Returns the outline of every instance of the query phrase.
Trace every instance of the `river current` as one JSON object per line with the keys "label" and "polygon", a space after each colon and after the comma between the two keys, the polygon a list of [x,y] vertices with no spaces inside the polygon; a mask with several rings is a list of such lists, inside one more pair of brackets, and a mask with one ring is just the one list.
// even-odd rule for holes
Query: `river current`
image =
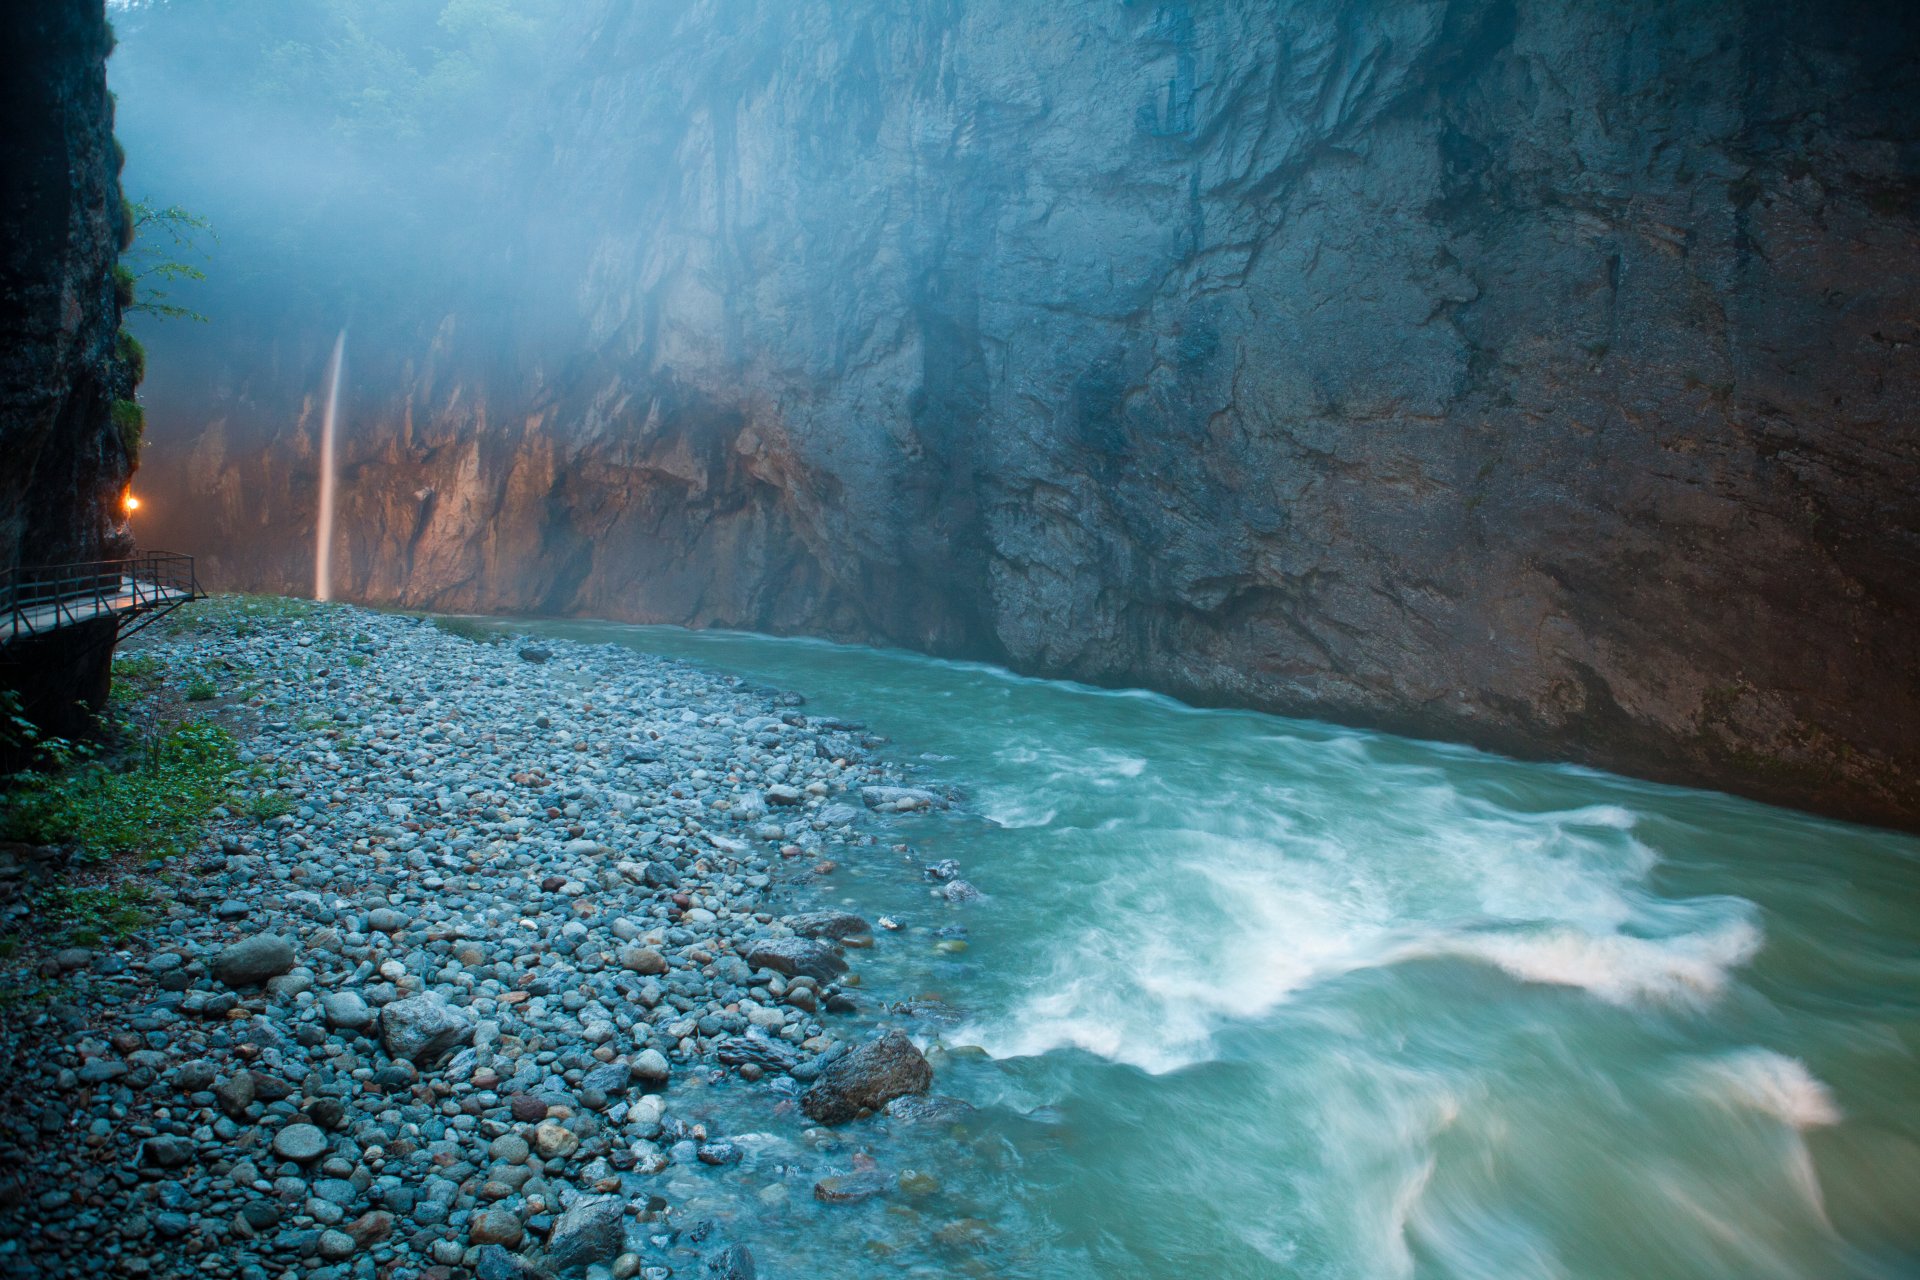
{"label": "river current", "polygon": [[[949,1011],[928,1043],[938,1089],[980,1109],[958,1135],[903,1133],[872,1149],[888,1171],[915,1172],[900,1194],[858,1205],[819,1205],[791,1175],[793,1141],[750,1106],[729,1117],[750,1154],[721,1198],[690,1174],[667,1189],[738,1223],[769,1275],[1042,1277],[1573,1280],[1828,1280],[1920,1274],[1920,840],[1711,794],[1269,715],[1190,708],[1163,697],[1020,678],[994,668],[808,641],[587,623],[546,623],[538,631],[676,656],[806,694],[809,712],[862,720],[927,779],[966,793],[966,813],[892,820],[910,856],[888,848],[825,879],[825,901],[903,923],[856,960],[869,988]],[[920,865],[952,857],[987,897],[956,908],[931,898]],[[938,930],[964,925],[964,951]]]}

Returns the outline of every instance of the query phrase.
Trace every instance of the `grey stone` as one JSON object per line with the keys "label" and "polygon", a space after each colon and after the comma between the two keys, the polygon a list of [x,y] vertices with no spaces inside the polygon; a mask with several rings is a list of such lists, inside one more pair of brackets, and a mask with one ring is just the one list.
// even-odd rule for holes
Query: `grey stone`
{"label": "grey stone", "polygon": [[373,1025],[376,1015],[358,991],[347,990],[331,992],[321,997],[323,1015],[329,1027],[340,1030],[363,1031]]}
{"label": "grey stone", "polygon": [[747,1245],[736,1243],[728,1246],[708,1262],[707,1266],[712,1280],[757,1280],[757,1269],[753,1255]]}
{"label": "grey stone", "polygon": [[804,975],[823,981],[830,981],[847,972],[847,966],[836,947],[811,939],[793,937],[756,939],[747,945],[744,956],[747,963],[757,968],[769,969],[787,976]]}
{"label": "grey stone", "polygon": [[926,789],[891,786],[869,786],[861,789],[861,800],[870,808],[911,806],[916,807],[945,807],[946,803],[943,798]]}
{"label": "grey stone", "polygon": [[299,1163],[309,1163],[320,1158],[328,1150],[326,1137],[318,1127],[304,1123],[294,1123],[286,1126],[275,1133],[271,1146],[274,1153],[283,1159]]}
{"label": "grey stone", "polygon": [[823,1124],[837,1124],[856,1118],[862,1111],[879,1110],[897,1097],[927,1092],[934,1076],[925,1058],[902,1032],[895,1030],[863,1045],[828,1065],[800,1101],[804,1113]]}
{"label": "grey stone", "polygon": [[317,1245],[319,1255],[324,1259],[330,1261],[340,1261],[352,1256],[357,1247],[354,1238],[345,1232],[338,1230],[327,1230],[320,1234]]}
{"label": "grey stone", "polygon": [[517,1247],[524,1237],[524,1228],[519,1218],[509,1211],[502,1209],[489,1209],[475,1216],[469,1226],[468,1239],[476,1245],[495,1244],[510,1248]]}
{"label": "grey stone", "polygon": [[819,910],[792,915],[786,918],[787,926],[803,937],[839,940],[872,933],[872,927],[864,918],[849,912],[837,910]]}
{"label": "grey stone", "polygon": [[575,1200],[557,1220],[550,1235],[545,1255],[548,1265],[559,1271],[612,1259],[621,1252],[624,1244],[624,1202],[616,1196],[589,1196]]}
{"label": "grey stone", "polygon": [[669,970],[668,960],[658,950],[646,947],[628,947],[621,950],[618,956],[622,967],[630,972],[644,976],[658,976],[667,974]]}
{"label": "grey stone", "polygon": [[290,939],[277,934],[260,934],[234,943],[217,954],[210,966],[213,977],[231,987],[258,986],[291,969],[295,962],[295,949]]}
{"label": "grey stone", "polygon": [[648,1084],[657,1086],[666,1082],[670,1074],[670,1066],[665,1056],[656,1049],[648,1048],[635,1056],[631,1066],[632,1072],[635,1077]]}
{"label": "grey stone", "polygon": [[388,1003],[380,1012],[380,1028],[382,1041],[390,1055],[417,1065],[428,1065],[458,1046],[471,1043],[476,1029],[474,1017],[469,1011],[452,1006],[434,996],[424,994]]}

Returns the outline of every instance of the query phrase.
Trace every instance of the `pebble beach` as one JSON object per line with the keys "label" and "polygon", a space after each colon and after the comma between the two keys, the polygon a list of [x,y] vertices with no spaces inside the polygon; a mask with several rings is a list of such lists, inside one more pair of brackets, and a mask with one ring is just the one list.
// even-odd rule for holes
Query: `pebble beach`
{"label": "pebble beach", "polygon": [[[951,805],[940,789],[911,785],[862,726],[808,713],[804,698],[614,646],[516,638],[335,604],[256,610],[218,599],[130,643],[121,657],[212,674],[221,694],[194,708],[230,732],[242,769],[193,850],[112,871],[154,886],[155,917],[121,944],[40,949],[12,961],[38,997],[18,1004],[3,1029],[10,1095],[0,1139],[0,1274],[11,1276],[206,1276],[285,1280],[755,1276],[754,1241],[729,1230],[723,1173],[774,1141],[792,1195],[853,1201],[893,1189],[866,1148],[891,1126],[953,1123],[966,1106],[939,1096],[932,1066],[859,973],[890,927],[839,907],[830,891],[836,866],[854,859],[912,859],[896,827]],[[7,846],[0,871],[16,914],[73,851]],[[775,1137],[736,1142],[703,1103],[731,1089]],[[927,869],[942,910],[976,896],[957,867]],[[716,1185],[697,1220],[684,1203],[705,1177]]]}

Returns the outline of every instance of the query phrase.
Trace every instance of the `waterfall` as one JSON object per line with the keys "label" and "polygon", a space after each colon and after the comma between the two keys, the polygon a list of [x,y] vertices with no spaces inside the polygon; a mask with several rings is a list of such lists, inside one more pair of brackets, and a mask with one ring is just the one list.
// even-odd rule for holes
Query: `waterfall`
{"label": "waterfall", "polygon": [[321,468],[315,553],[315,600],[324,601],[331,599],[331,566],[335,499],[336,431],[346,333],[344,328],[337,337],[332,356],[327,400],[323,420],[320,464]]}

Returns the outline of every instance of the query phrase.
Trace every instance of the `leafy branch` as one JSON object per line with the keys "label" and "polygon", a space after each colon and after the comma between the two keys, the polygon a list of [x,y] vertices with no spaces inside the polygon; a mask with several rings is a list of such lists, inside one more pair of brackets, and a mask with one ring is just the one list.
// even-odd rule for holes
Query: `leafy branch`
{"label": "leafy branch", "polygon": [[205,258],[201,237],[218,242],[209,220],[178,205],[159,207],[144,199],[130,205],[130,225],[134,243],[127,253],[131,278],[136,285],[134,300],[124,309],[163,318],[179,318],[207,322],[206,315],[168,301],[170,294],[156,284],[206,280],[205,272],[189,258]]}

